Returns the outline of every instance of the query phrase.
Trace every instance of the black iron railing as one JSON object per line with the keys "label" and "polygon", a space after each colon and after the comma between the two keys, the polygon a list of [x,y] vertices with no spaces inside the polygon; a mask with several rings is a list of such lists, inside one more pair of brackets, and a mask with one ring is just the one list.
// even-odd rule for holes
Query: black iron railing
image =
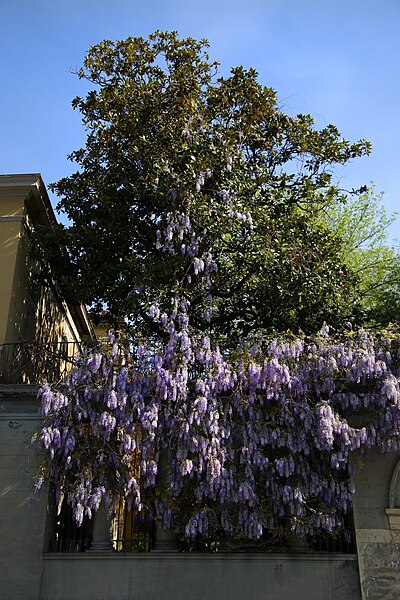
{"label": "black iron railing", "polygon": [[[236,554],[251,553],[256,554],[287,553],[294,554],[303,553],[308,554],[323,553],[346,554],[356,554],[355,532],[347,530],[336,535],[297,540],[284,535],[275,537],[265,534],[262,539],[256,542],[240,542],[228,539],[222,540],[191,541],[177,540],[177,551],[184,553],[221,553]],[[155,542],[156,534],[155,524],[146,510],[138,511],[134,509],[128,511],[123,500],[118,505],[112,523],[112,547],[115,552],[126,553],[151,552]],[[93,540],[93,521],[85,517],[81,527],[77,527],[73,521],[71,508],[65,502],[55,519],[49,542],[48,551],[55,552],[78,553],[87,551],[91,547]]]}
{"label": "black iron railing", "polygon": [[[112,547],[115,552],[129,553],[150,552],[154,544],[154,523],[146,510],[139,511],[135,509],[128,511],[122,499],[117,507],[116,512],[111,524],[112,536]],[[52,519],[48,548],[48,552],[67,553],[76,553],[85,552],[91,548],[94,541],[93,536],[95,513],[92,519],[84,517],[82,524],[79,528],[73,520],[71,507],[64,501],[59,508],[54,510],[55,515]]]}
{"label": "black iron railing", "polygon": [[72,509],[66,502],[62,502],[61,506],[59,510],[55,510],[56,514],[51,525],[51,532],[48,547],[48,551],[53,552],[62,552],[71,553],[84,552],[90,549],[93,539],[93,521],[85,517],[82,524],[79,528],[74,521],[72,515]]}
{"label": "black iron railing", "polygon": [[45,343],[33,342],[25,342],[13,344],[0,344],[0,384],[40,384],[46,381],[50,383],[55,383],[68,373],[75,358],[81,351],[81,342],[49,342]]}
{"label": "black iron railing", "polygon": [[135,509],[128,511],[122,499],[117,509],[113,523],[113,547],[115,551],[128,553],[133,552],[150,552],[154,544],[154,536],[155,530],[154,523],[146,510],[139,511]]}
{"label": "black iron railing", "polygon": [[286,535],[276,535],[266,532],[260,540],[239,541],[231,539],[215,540],[210,539],[189,541],[182,539],[178,541],[178,548],[180,552],[188,552],[242,554],[269,554],[273,553],[282,554],[286,553],[293,554],[303,553],[306,554],[327,553],[334,554],[356,554],[356,542],[354,532],[345,531],[334,535],[329,536],[325,534],[317,537],[304,539]]}

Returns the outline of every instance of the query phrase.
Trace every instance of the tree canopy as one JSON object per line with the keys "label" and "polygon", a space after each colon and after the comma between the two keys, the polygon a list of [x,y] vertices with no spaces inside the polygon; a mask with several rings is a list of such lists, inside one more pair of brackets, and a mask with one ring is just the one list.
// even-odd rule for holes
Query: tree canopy
{"label": "tree canopy", "polygon": [[[210,327],[219,335],[290,329],[310,332],[318,330],[324,321],[336,324],[351,316],[355,307],[348,303],[349,292],[357,286],[358,276],[343,253],[341,232],[315,217],[326,207],[343,201],[343,191],[338,189],[333,176],[334,168],[371,151],[368,141],[346,142],[332,124],[318,132],[310,115],[289,116],[280,108],[275,91],[260,84],[256,70],[234,67],[226,78],[218,74],[218,63],[209,59],[206,40],[179,39],[176,33],[155,33],[147,39],[131,38],[118,42],[104,41],[90,49],[77,75],[94,85],[85,98],[76,97],[72,105],[81,112],[87,132],[87,144],[69,156],[80,167],[77,172],[53,185],[60,198],[58,208],[66,213],[71,225],[47,233],[47,254],[56,269],[61,245],[69,255],[59,274],[66,291],[99,310],[106,306],[115,322],[127,318],[136,332],[156,329],[147,312],[154,300],[165,308],[176,294],[191,302],[191,324],[201,332]],[[208,271],[207,283],[192,275],[202,268]]]}
{"label": "tree canopy", "polygon": [[388,229],[398,214],[388,216],[383,204],[382,194],[376,195],[372,187],[355,197],[345,198],[340,203],[334,202],[319,216],[324,222],[341,241],[340,252],[347,269],[357,278],[357,285],[349,290],[348,301],[354,308],[355,320],[372,326],[398,322],[400,313],[400,257],[398,247],[388,244]]}

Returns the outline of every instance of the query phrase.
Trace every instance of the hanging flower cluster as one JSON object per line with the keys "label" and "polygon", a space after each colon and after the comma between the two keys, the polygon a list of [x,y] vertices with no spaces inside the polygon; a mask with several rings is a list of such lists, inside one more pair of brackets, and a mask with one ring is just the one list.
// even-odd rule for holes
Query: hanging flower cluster
{"label": "hanging flower cluster", "polygon": [[[400,451],[400,391],[397,375],[399,340],[389,334],[373,337],[363,331],[348,334],[340,341],[323,334],[313,339],[290,339],[243,345],[234,352],[212,345],[208,337],[198,340],[190,336],[186,305],[183,301],[175,311],[176,315],[169,323],[169,341],[162,347],[132,343],[127,346],[111,337],[110,344],[79,358],[65,381],[55,390],[44,384],[40,391],[44,423],[37,441],[48,457],[45,473],[67,497],[77,523],[97,510],[103,498],[108,503],[121,492],[129,505],[141,510],[147,490],[156,489],[155,509],[166,525],[177,527],[188,537],[232,536],[237,538],[258,539],[269,529],[291,531],[298,536],[312,535],[317,529],[331,532],[342,525],[343,516],[351,509],[352,492],[350,454],[361,448],[379,447],[386,451]],[[157,475],[160,452],[168,457],[167,485],[157,489]],[[140,457],[140,476],[131,472],[132,456]]]}

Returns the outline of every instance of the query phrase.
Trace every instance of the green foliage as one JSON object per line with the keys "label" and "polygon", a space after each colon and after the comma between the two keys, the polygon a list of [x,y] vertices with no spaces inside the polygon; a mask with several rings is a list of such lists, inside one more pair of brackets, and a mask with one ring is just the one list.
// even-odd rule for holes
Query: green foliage
{"label": "green foliage", "polygon": [[[128,319],[136,331],[154,331],[154,321],[148,318],[148,307],[154,302],[167,306],[173,295],[190,300],[193,326],[200,331],[211,329],[221,335],[288,329],[310,331],[318,329],[324,320],[333,324],[351,316],[353,308],[346,299],[358,283],[353,263],[347,256],[341,241],[342,233],[316,218],[324,207],[330,207],[339,194],[331,174],[333,165],[370,153],[369,142],[347,143],[333,124],[317,132],[309,115],[289,116],[280,110],[275,91],[260,84],[256,71],[235,66],[228,77],[218,76],[218,63],[209,60],[206,41],[180,40],[176,33],[155,33],[148,38],[129,38],[119,42],[104,41],[90,49],[77,75],[94,85],[85,98],[75,97],[72,106],[80,111],[87,134],[86,146],[69,155],[80,169],[52,186],[60,198],[59,207],[72,223],[46,235],[45,247],[66,247],[71,266],[60,273],[66,291],[97,309],[107,306],[114,320]],[[194,254],[157,249],[157,231],[164,231],[183,214],[188,216],[200,247]],[[211,285],[204,286],[203,279],[191,278],[194,255],[212,258],[217,266],[211,277]],[[212,315],[210,324],[204,316],[210,307]]]}
{"label": "green foliage", "polygon": [[388,244],[388,227],[396,220],[397,213],[388,216],[382,202],[382,194],[375,195],[373,189],[366,189],[363,193],[355,198],[348,199],[344,202],[333,202],[326,210],[322,216],[323,223],[330,228],[341,241],[341,251],[343,260],[347,267],[358,279],[358,284],[353,288],[348,300],[355,308],[359,315],[359,319],[372,325],[377,325],[398,322],[400,311],[400,297],[399,293],[400,271],[400,256],[397,248]]}

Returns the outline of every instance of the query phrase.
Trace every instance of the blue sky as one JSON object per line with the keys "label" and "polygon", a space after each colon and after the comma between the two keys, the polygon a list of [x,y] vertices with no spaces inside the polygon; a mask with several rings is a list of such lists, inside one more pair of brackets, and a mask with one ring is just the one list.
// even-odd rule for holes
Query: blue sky
{"label": "blue sky", "polygon": [[[0,0],[0,57],[1,75],[0,108],[0,173],[40,172],[47,184],[73,171],[75,166],[67,161],[67,154],[84,143],[85,136],[79,114],[70,107],[72,97],[86,93],[86,86],[71,73],[71,69],[79,68],[89,47],[105,38],[116,39],[139,35],[145,36],[157,29],[178,31],[182,35],[209,39],[211,57],[220,61],[222,72],[237,64],[258,69],[261,82],[277,90],[281,105],[289,113],[310,112],[319,128],[333,122],[347,139],[369,138],[373,146],[372,157],[357,160],[336,175],[347,189],[374,181],[377,190],[385,192],[384,200],[389,212],[400,209],[400,126],[399,122],[400,100],[399,66],[400,52],[400,0],[54,0]],[[400,221],[391,228],[391,236],[400,238]]]}

